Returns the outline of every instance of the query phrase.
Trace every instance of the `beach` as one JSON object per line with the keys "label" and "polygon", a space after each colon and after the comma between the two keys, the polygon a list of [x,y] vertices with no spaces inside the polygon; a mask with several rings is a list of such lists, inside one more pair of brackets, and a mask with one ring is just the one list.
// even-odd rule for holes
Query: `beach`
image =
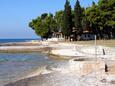
{"label": "beach", "polygon": [[[95,46],[93,45],[83,45],[67,42],[54,41],[50,40],[51,41],[45,41],[33,42],[29,43],[28,47],[25,42],[21,44],[17,44],[17,46],[12,44],[7,46],[0,46],[0,52],[4,51],[4,53],[7,52],[15,51],[20,52],[21,50],[24,52],[33,52],[33,51],[47,54],[48,56],[48,58],[52,58],[57,60],[60,61],[66,61],[68,65],[64,66],[65,64],[63,66],[55,67],[46,67],[42,69],[44,70],[36,70],[21,78],[15,82],[10,83],[3,86],[6,86],[47,86],[71,86],[69,85],[76,86],[107,86],[114,86],[115,84],[115,56],[114,51],[115,53],[115,48],[105,46],[97,45],[96,48],[96,55],[95,52]],[[105,62],[108,66],[108,71],[106,74],[105,69]],[[104,56],[103,53],[103,48],[106,54]],[[58,63],[60,64],[64,63],[62,62],[63,63]],[[25,44],[26,46],[24,46]],[[32,46],[31,44],[32,43]]]}
{"label": "beach", "polygon": [[51,0],[20,0],[1,0],[0,5],[0,21],[1,19],[0,26],[0,86],[115,86],[115,0]]}

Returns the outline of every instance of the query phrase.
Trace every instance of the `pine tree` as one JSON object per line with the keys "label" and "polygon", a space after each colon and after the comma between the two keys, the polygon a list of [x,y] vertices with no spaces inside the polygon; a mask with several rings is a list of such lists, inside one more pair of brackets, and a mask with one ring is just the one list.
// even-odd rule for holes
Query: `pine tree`
{"label": "pine tree", "polygon": [[77,0],[76,4],[75,5],[74,10],[75,22],[75,26],[77,34],[80,34],[82,32],[82,28],[80,27],[82,27],[81,23],[82,19],[81,17],[82,15],[82,11],[79,1]]}
{"label": "pine tree", "polygon": [[72,18],[71,9],[70,2],[67,0],[66,0],[64,12],[63,19],[64,17],[63,22],[63,27],[62,31],[64,35],[68,38],[71,34],[72,30]]}

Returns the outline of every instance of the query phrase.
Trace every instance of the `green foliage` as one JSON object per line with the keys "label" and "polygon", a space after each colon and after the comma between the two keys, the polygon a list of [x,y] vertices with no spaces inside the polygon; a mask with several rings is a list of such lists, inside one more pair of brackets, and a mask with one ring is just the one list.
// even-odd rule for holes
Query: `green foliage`
{"label": "green foliage", "polygon": [[58,32],[61,28],[62,31],[63,25],[63,19],[64,11],[62,10],[60,10],[55,13],[55,17],[54,17],[57,24]]}
{"label": "green foliage", "polygon": [[81,24],[82,20],[81,22],[82,18],[82,11],[79,1],[77,0],[77,1],[74,8],[75,21],[75,27],[77,31],[77,34],[81,33],[82,29],[81,27],[83,26]]}
{"label": "green foliage", "polygon": [[63,19],[63,27],[62,31],[65,36],[70,36],[72,31],[72,19],[71,8],[70,4],[68,0],[66,0],[64,12]]}
{"label": "green foliage", "polygon": [[48,36],[52,34],[52,32],[57,32],[61,30],[64,36],[70,36],[72,33],[72,28],[75,27],[76,29],[76,33],[79,34],[83,31],[81,30],[87,30],[91,31],[99,37],[97,38],[104,38],[105,35],[109,37],[107,38],[111,38],[113,36],[115,39],[115,0],[99,0],[99,1],[96,5],[95,2],[92,2],[92,6],[85,9],[81,7],[79,1],[77,0],[75,4],[74,10],[71,10],[70,2],[67,0],[66,1],[64,11],[62,10],[57,11],[54,16],[50,13],[44,13],[40,16],[38,18],[34,19],[29,23],[29,27],[30,27],[34,30],[37,35],[44,37],[50,37]]}
{"label": "green foliage", "polygon": [[83,31],[91,31],[90,24],[90,23],[85,15],[84,18],[82,20],[82,27]]}
{"label": "green foliage", "polygon": [[107,34],[108,38],[111,38],[111,36],[110,36],[112,32],[112,28],[113,30],[115,27],[115,0],[99,0],[98,4],[96,5],[97,4],[93,3],[92,7],[87,8],[85,12],[88,20],[89,20],[92,28],[92,30],[96,32],[95,34],[99,35],[100,38],[104,38],[104,34]]}
{"label": "green foliage", "polygon": [[42,23],[41,25],[40,23],[40,26],[36,28],[35,27],[35,32],[38,36],[39,35],[43,37],[46,36],[47,32],[48,32],[48,28],[46,27],[48,27],[46,23]]}
{"label": "green foliage", "polygon": [[47,13],[43,13],[41,16],[41,19],[45,19],[48,15]]}
{"label": "green foliage", "polygon": [[38,36],[44,37],[48,38],[51,34],[51,33],[56,31],[57,27],[56,21],[54,19],[53,14],[49,14],[45,13],[43,14],[39,17],[38,18],[33,20],[29,23],[29,27],[31,27],[35,32]]}

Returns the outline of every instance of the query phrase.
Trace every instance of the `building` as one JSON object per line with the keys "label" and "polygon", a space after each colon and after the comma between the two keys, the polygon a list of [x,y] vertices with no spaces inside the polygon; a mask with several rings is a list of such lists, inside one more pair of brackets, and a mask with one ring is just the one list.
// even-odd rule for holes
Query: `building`
{"label": "building", "polygon": [[95,38],[95,34],[94,34],[91,32],[87,31],[83,31],[83,33],[81,35],[81,40],[94,40]]}

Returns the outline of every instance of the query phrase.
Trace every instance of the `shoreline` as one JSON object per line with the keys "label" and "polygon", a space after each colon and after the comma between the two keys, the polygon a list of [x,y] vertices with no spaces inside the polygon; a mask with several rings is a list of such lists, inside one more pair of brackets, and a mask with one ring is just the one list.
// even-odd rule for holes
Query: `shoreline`
{"label": "shoreline", "polygon": [[0,53],[24,53],[37,52],[41,52],[46,53],[50,50],[49,47],[45,46],[41,46],[40,42],[18,42],[16,43],[4,43],[0,44]]}
{"label": "shoreline", "polygon": [[[66,86],[71,86],[71,84],[75,84],[73,86],[79,85],[81,86],[81,83],[85,85],[85,86],[89,86],[89,83],[92,86],[96,85],[101,86],[106,86],[104,85],[110,86],[114,86],[115,84],[115,75],[113,74],[111,74],[107,73],[109,74],[104,73],[104,71],[103,70],[99,71],[95,71],[94,73],[91,73],[87,75],[88,74],[81,76],[80,77],[78,72],[77,74],[77,72],[64,69],[63,70],[61,69],[62,70],[46,71],[44,69],[44,73],[43,70],[41,74],[39,70],[40,69],[36,70],[25,77],[18,80],[19,81],[12,82],[8,84],[4,85],[5,86],[34,86],[32,85],[37,86],[55,86],[56,83],[57,85],[58,86],[64,86],[66,83]],[[50,85],[49,83],[50,81]]]}
{"label": "shoreline", "polygon": [[[111,76],[112,78],[110,79],[111,83],[113,79],[113,83],[115,79],[115,69],[114,71],[115,65],[115,53],[114,55],[115,49],[113,48],[101,46],[98,45],[97,48],[98,51],[97,52],[96,61],[95,59],[93,63],[91,59],[94,59],[95,57],[95,46],[89,45],[80,45],[72,43],[57,42],[45,41],[41,41],[36,43],[38,45],[33,46],[29,45],[30,46],[0,46],[0,52],[3,52],[3,50],[6,54],[9,50],[9,54],[11,51],[11,53],[15,51],[16,53],[28,52],[37,52],[46,53],[50,59],[51,58],[58,60],[68,60],[70,65],[67,69],[55,69],[55,67],[53,71],[50,71],[45,68],[41,71],[38,69],[37,69],[33,72],[19,80],[13,83],[10,83],[4,86],[21,86],[19,85],[26,86],[32,86],[32,84],[29,85],[28,83],[34,82],[36,84],[34,85],[41,84],[40,86],[42,86],[41,82],[40,81],[39,82],[40,78],[45,79],[49,76],[49,78],[53,79],[53,78],[57,79],[55,77],[51,78],[55,73],[56,77],[59,75],[58,80],[61,80],[62,77],[67,77],[63,79],[67,79],[70,80],[70,81],[74,79],[78,79],[77,77],[79,77],[83,79],[85,78],[83,77],[82,76],[82,74],[83,73],[85,77],[86,78],[89,79],[91,79],[87,77],[90,75],[94,77],[97,77],[97,81],[102,84],[101,81],[101,80],[106,79],[106,83],[102,83],[105,84],[101,86],[103,86],[107,83],[110,84],[110,83],[107,78],[108,78],[108,74],[107,76],[104,71],[103,60],[104,62],[104,58],[105,59],[109,60],[107,62],[111,69],[110,72],[109,77]],[[90,73],[89,72],[90,71],[94,71],[95,66],[92,65],[97,65],[98,60],[100,64],[100,65],[97,66],[97,70],[99,67],[99,70],[101,65],[103,67],[101,70],[96,71],[97,75],[94,74],[94,72]],[[102,49],[105,49],[106,55],[103,55],[103,53]],[[75,64],[74,59],[81,60],[76,63]],[[83,65],[80,68],[80,70],[79,70],[79,65]],[[73,68],[74,66],[76,70],[73,70]],[[81,59],[86,59],[86,62],[85,60],[81,61],[83,60]],[[80,71],[83,72],[81,73],[79,73]],[[61,81],[58,83],[62,83]],[[90,62],[87,63],[87,61],[88,61]],[[87,71],[88,73],[88,75],[87,76]],[[68,76],[70,79],[67,78]],[[56,83],[55,79],[54,82]],[[69,83],[73,83],[73,80],[72,82]],[[61,86],[65,85],[63,84],[64,85],[59,85]],[[44,81],[47,82],[47,81],[48,80]],[[86,68],[88,67],[89,69]],[[80,83],[75,83],[78,84]],[[52,86],[54,85],[49,85]],[[92,68],[93,66],[93,70]],[[60,76],[61,74],[62,76]],[[73,77],[71,77],[72,75]],[[75,77],[73,76],[77,76]],[[74,61],[71,61],[72,60]],[[112,62],[114,63],[111,63]],[[101,64],[100,63],[103,63]],[[82,69],[82,71],[81,70]]]}
{"label": "shoreline", "polygon": [[[49,52],[49,47],[43,47],[45,48],[40,47],[42,48],[38,47],[39,48],[31,47],[27,47],[26,49],[24,45],[23,47],[25,48],[20,48],[20,45],[18,49],[18,47],[13,47],[15,48],[11,47],[3,47],[4,49],[0,49],[0,53],[29,53],[33,52],[34,54],[34,52],[47,53]],[[6,49],[4,48],[8,48]]]}

